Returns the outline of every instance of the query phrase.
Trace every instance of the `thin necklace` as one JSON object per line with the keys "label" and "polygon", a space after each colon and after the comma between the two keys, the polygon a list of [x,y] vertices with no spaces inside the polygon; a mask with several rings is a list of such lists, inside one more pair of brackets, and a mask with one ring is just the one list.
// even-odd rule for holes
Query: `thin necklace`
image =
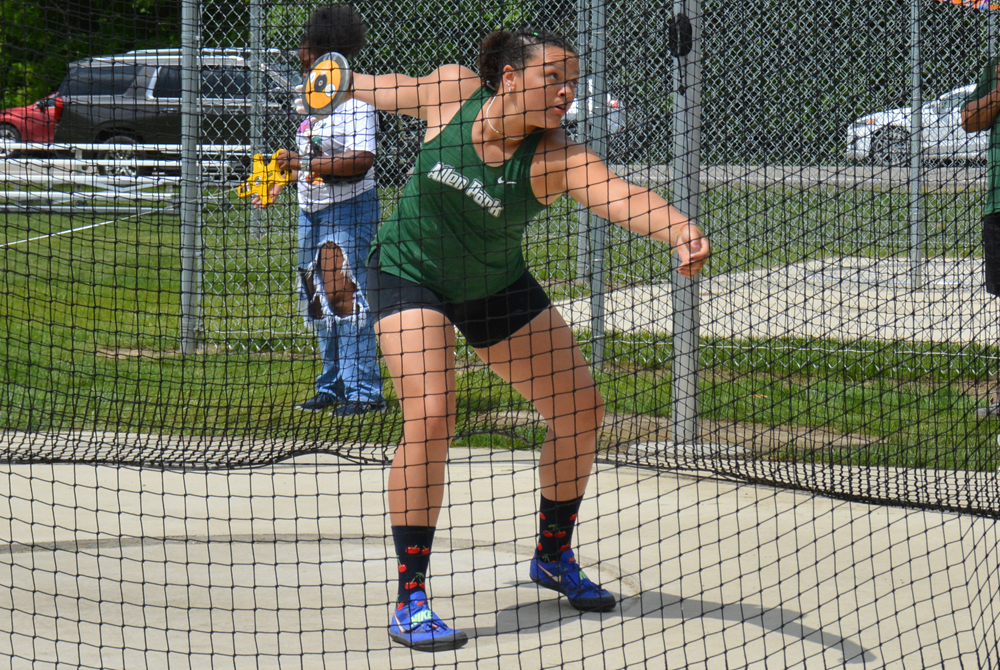
{"label": "thin necklace", "polygon": [[511,136],[507,136],[500,132],[493,124],[490,116],[490,112],[493,103],[497,98],[499,96],[493,95],[490,100],[485,111],[485,116],[486,120],[493,132],[499,135],[501,140],[508,139],[522,139],[528,135],[526,134],[515,137]]}
{"label": "thin necklace", "polygon": [[492,96],[488,105],[485,113],[486,119],[488,123],[491,128],[496,134],[500,135],[501,139],[505,136],[496,129],[491,119],[490,115],[490,111],[495,100],[497,99],[497,95]]}

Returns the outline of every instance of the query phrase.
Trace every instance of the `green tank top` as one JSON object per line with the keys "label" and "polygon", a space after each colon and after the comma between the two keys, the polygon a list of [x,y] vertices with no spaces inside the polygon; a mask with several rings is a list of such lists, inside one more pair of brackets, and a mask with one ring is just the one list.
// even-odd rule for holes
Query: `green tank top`
{"label": "green tank top", "polygon": [[380,228],[373,249],[379,251],[381,270],[428,287],[447,301],[460,302],[485,297],[506,288],[522,275],[526,267],[522,251],[523,234],[528,222],[545,207],[533,194],[530,181],[531,162],[545,129],[536,130],[526,138],[507,162],[497,168],[486,165],[475,151],[471,136],[474,119],[492,94],[488,89],[480,88],[465,103],[440,134],[422,146],[409,181],[393,214]]}

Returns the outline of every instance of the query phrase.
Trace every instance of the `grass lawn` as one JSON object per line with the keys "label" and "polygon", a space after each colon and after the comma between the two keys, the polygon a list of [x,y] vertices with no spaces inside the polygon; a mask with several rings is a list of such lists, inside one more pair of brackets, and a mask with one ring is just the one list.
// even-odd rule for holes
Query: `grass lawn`
{"label": "grass lawn", "polygon": [[[295,411],[293,404],[309,396],[319,363],[296,317],[292,294],[293,212],[268,220],[266,234],[255,232],[243,206],[205,210],[206,272],[203,287],[208,346],[202,354],[177,356],[180,302],[179,221],[173,214],[124,218],[80,232],[0,248],[4,270],[0,306],[2,373],[0,427],[32,431],[78,429],[248,437],[277,440],[394,443],[400,437],[399,415],[393,408],[377,421],[338,420]],[[995,429],[971,416],[998,353],[993,348],[895,343],[778,340],[705,342],[702,354],[702,419],[760,426],[802,426],[869,438],[863,448],[843,449],[833,444],[806,449],[790,444],[763,457],[902,466],[996,469]],[[773,267],[818,257],[906,255],[909,241],[906,194],[784,189],[721,188],[705,192],[701,207],[716,250],[707,274]],[[597,375],[610,413],[665,418],[670,414],[670,338],[625,332],[608,337],[608,368]],[[529,410],[527,404],[460,346],[459,444],[534,449],[544,436],[537,425],[510,427],[485,417],[496,410]],[[577,280],[577,208],[562,200],[527,232],[526,258],[553,298],[588,294],[587,284]],[[972,256],[979,254],[978,229],[979,193],[929,195],[926,207],[927,255]],[[656,245],[613,226],[608,232],[608,285],[669,282],[669,257]],[[104,221],[110,217],[5,214],[0,244]],[[586,353],[589,333],[578,334]]]}

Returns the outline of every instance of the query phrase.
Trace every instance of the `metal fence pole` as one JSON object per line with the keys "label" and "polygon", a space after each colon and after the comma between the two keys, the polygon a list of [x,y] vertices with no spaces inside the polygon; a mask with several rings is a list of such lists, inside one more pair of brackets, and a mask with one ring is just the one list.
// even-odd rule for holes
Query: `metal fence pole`
{"label": "metal fence pole", "polygon": [[[249,144],[251,148],[251,154],[263,152],[264,119],[263,117],[265,105],[264,77],[262,72],[263,60],[263,7],[262,0],[250,0],[249,51],[248,55],[250,64],[250,113]],[[265,221],[262,209],[250,208],[250,236],[257,240],[263,235]]]}
{"label": "metal fence pole", "polygon": [[[581,70],[580,75],[582,84],[577,93],[576,131],[578,140],[585,142],[592,136],[588,124],[589,116],[587,106],[587,97],[589,89],[589,56],[588,51],[591,17],[590,6],[591,0],[577,0],[577,44],[581,52],[580,64]],[[590,275],[590,214],[584,207],[579,207],[577,214],[577,255],[575,280],[582,281]]]}
{"label": "metal fence pole", "polygon": [[181,183],[180,228],[181,283],[180,348],[182,355],[197,352],[202,332],[200,294],[202,253],[200,241],[200,179],[198,159],[199,119],[197,99],[201,86],[200,57],[201,13],[200,0],[183,0],[182,10],[181,107],[182,136],[181,141]]}
{"label": "metal fence pole", "polygon": [[[606,46],[606,13],[605,0],[591,0],[591,50],[590,67],[593,83],[592,95],[594,108],[593,113],[588,115],[588,126],[592,132],[591,147],[604,160],[607,156],[607,97],[605,52]],[[589,212],[591,271],[590,275],[591,293],[591,317],[592,365],[595,370],[603,369],[605,354],[605,295],[607,289],[605,279],[607,221]]]}
{"label": "metal fence pole", "polygon": [[922,182],[921,150],[923,121],[922,116],[922,73],[921,42],[922,0],[911,0],[910,49],[911,119],[911,125],[909,149],[910,156],[909,199],[910,233],[910,284],[912,290],[921,290],[924,284],[924,208]]}
{"label": "metal fence pole", "polygon": [[997,10],[993,10],[992,7],[987,11],[987,38],[988,42],[987,49],[987,57],[992,58],[996,51],[997,27]]}
{"label": "metal fence pole", "polygon": [[[700,194],[701,84],[701,32],[702,18],[699,0],[677,0],[674,4],[674,24],[678,37],[676,50],[678,83],[674,96],[673,160],[674,166],[674,204],[685,216],[696,220],[700,213]],[[673,436],[675,444],[692,444],[699,439],[698,408],[699,323],[700,317],[698,277],[688,279],[675,272],[673,276],[673,371],[672,420]],[[684,31],[685,24],[690,24],[690,32]]]}

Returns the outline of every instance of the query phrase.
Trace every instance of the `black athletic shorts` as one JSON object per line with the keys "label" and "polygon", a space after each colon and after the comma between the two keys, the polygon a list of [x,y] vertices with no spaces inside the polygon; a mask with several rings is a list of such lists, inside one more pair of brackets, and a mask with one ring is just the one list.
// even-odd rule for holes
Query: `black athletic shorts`
{"label": "black athletic shorts", "polygon": [[1000,214],[988,214],[982,218],[983,232],[984,266],[984,283],[986,291],[993,295],[1000,295]]}
{"label": "black athletic shorts", "polygon": [[552,305],[544,290],[528,271],[507,288],[487,297],[458,303],[446,301],[429,288],[382,271],[379,264],[379,256],[377,250],[369,264],[366,295],[372,316],[376,321],[409,309],[427,309],[439,312],[448,318],[474,348],[485,348],[506,340]]}

